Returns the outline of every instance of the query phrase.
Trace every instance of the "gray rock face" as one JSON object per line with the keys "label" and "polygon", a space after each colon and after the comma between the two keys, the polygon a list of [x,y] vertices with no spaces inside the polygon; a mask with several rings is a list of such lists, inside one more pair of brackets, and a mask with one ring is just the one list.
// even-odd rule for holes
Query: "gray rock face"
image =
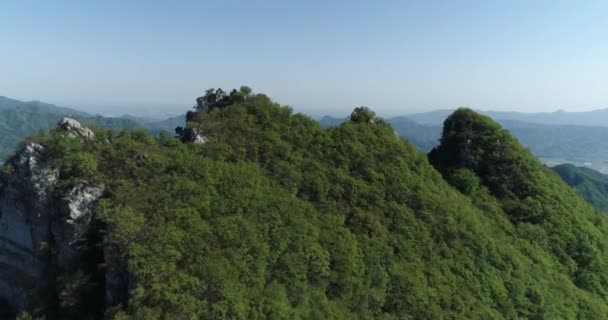
{"label": "gray rock face", "polygon": [[44,149],[40,144],[32,143],[25,146],[18,155],[8,165],[12,170],[12,174],[6,176],[0,196],[0,264],[0,295],[17,307],[23,307],[29,290],[37,286],[44,275],[48,258],[48,242],[51,238],[50,229],[51,215],[49,210],[52,206],[49,195],[49,187],[58,179],[58,172],[46,164],[44,160]]}
{"label": "gray rock face", "polygon": [[59,127],[67,131],[69,136],[76,137],[81,137],[87,139],[93,140],[95,138],[95,134],[88,128],[84,126],[78,121],[71,118],[65,117],[58,124]]}
{"label": "gray rock face", "polygon": [[[67,268],[78,258],[78,250],[74,244],[84,235],[91,221],[94,205],[103,192],[103,186],[77,186],[64,195],[58,195],[53,190],[59,178],[59,171],[53,167],[44,147],[36,143],[28,143],[8,163],[0,181],[0,297],[19,309],[26,307],[30,294],[47,286],[53,270]],[[60,124],[71,136],[90,139],[94,138],[94,133],[76,121],[66,118]]]}
{"label": "gray rock face", "polygon": [[203,144],[207,142],[207,137],[197,132],[194,137],[194,140],[192,142],[195,144]]}
{"label": "gray rock face", "polygon": [[179,133],[178,138],[184,142],[188,142],[196,144],[203,144],[207,142],[208,138],[204,135],[203,135],[199,129],[193,128],[182,128]]}
{"label": "gray rock face", "polygon": [[77,258],[78,252],[75,250],[76,242],[84,238],[89,225],[92,220],[94,207],[98,198],[103,194],[103,186],[76,186],[63,198],[56,201],[58,210],[56,216],[51,225],[53,235],[56,245],[56,258],[58,266],[68,266]]}

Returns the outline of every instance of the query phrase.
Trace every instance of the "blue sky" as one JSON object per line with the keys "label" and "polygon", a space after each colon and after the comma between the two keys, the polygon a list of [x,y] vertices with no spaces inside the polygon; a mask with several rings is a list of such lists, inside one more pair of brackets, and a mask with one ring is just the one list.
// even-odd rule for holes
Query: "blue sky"
{"label": "blue sky", "polygon": [[343,115],[360,105],[366,105],[383,115],[397,115],[426,110],[464,106],[482,109],[530,111],[583,110],[608,107],[608,1],[231,1],[0,1],[0,95],[25,100],[39,100],[99,112],[184,111],[209,87],[233,88],[245,84],[301,111],[313,114]]}

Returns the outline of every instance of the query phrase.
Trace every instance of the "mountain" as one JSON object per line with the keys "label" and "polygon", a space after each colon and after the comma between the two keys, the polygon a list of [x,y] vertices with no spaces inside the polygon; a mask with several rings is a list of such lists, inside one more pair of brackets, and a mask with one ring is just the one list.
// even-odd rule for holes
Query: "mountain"
{"label": "mountain", "polygon": [[67,115],[76,116],[81,116],[86,115],[86,113],[67,108],[57,106],[38,101],[25,102],[0,96],[0,110],[12,110],[18,108],[23,108],[33,112],[35,111],[43,114],[56,113],[62,113]]}
{"label": "mountain", "polygon": [[[521,144],[527,148],[537,157],[547,163],[570,163],[591,165],[594,169],[601,170],[608,168],[608,127],[602,127],[567,125],[549,125],[525,122],[514,120],[508,120],[494,119],[511,133]],[[419,133],[412,131],[409,135],[414,135],[412,139],[420,139]],[[426,125],[435,128],[437,137],[439,136],[440,128]],[[405,138],[410,138],[406,134]]]}
{"label": "mountain", "polygon": [[356,108],[346,122],[328,128],[245,87],[228,93],[208,90],[195,111],[188,114],[188,131],[198,136],[196,143],[141,131],[91,130],[69,119],[60,128],[31,137],[0,172],[0,263],[0,296],[5,314],[24,311],[51,319],[113,318],[120,319],[600,319],[608,317],[608,238],[607,217],[595,210],[497,123],[468,109],[457,110],[445,122],[440,143],[428,156],[417,151],[409,142],[395,135],[395,129],[367,108]]}
{"label": "mountain", "polygon": [[584,167],[579,167],[569,164],[563,164],[551,168],[566,182],[566,183],[572,187],[588,202],[604,212],[608,212],[608,176],[600,173],[592,169]]}
{"label": "mountain", "polygon": [[[596,170],[603,170],[608,169],[608,127],[568,125],[551,125],[525,122],[514,120],[494,119],[508,130],[526,147],[530,149],[535,156],[549,163],[560,163],[591,164]],[[421,151],[427,152],[437,145],[441,134],[441,126],[433,123],[440,123],[444,121],[448,111],[440,110],[413,116],[403,116],[386,119],[395,129],[400,136],[407,139]],[[329,117],[325,117],[319,121],[323,126],[334,126],[346,120]]]}
{"label": "mountain", "polygon": [[[554,125],[600,126],[603,127],[608,127],[608,108],[582,112],[569,112],[561,110],[553,112],[527,113],[521,112],[497,111],[476,111],[497,120],[512,120],[524,122]],[[426,124],[439,125],[454,110],[438,110],[434,111],[407,115],[410,119],[422,124]]]}
{"label": "mountain", "polygon": [[[592,294],[603,294],[606,275],[602,270],[606,260],[606,251],[602,247],[607,240],[606,235],[605,221],[598,212],[592,209],[567,185],[555,174],[543,165],[526,150],[505,130],[489,118],[467,109],[458,109],[444,122],[441,143],[429,153],[430,162],[438,169],[449,183],[472,198],[477,205],[489,209],[496,205],[510,220],[518,237],[539,245],[551,256],[555,263],[562,266],[576,287]],[[607,315],[602,311],[595,316],[587,315],[581,318],[602,318]]]}
{"label": "mountain", "polygon": [[107,117],[92,115],[82,112],[37,101],[28,102],[24,102],[4,97],[0,97],[0,160],[5,160],[14,152],[17,147],[19,142],[25,138],[42,130],[47,130],[52,128],[56,125],[58,121],[67,116],[74,118],[88,125],[99,126],[110,129],[121,130],[130,130],[138,128],[145,128],[154,132],[158,132],[164,130],[171,132],[179,125],[183,125],[184,121],[183,117],[178,117],[160,121],[145,121],[140,119]]}

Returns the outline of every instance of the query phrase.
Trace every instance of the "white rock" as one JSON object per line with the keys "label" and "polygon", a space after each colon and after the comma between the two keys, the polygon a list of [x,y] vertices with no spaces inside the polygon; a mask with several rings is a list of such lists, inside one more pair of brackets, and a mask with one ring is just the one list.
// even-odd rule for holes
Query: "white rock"
{"label": "white rock", "polygon": [[65,117],[58,124],[59,127],[67,131],[69,136],[74,137],[80,137],[92,140],[95,138],[95,134],[88,128],[84,126],[76,120],[71,118]]}
{"label": "white rock", "polygon": [[[94,204],[102,194],[104,189],[103,186],[78,186],[73,189],[68,196],[64,199],[67,203],[68,213],[66,222],[72,224],[76,224],[82,227],[86,227],[90,221]],[[76,230],[80,234],[85,230]]]}
{"label": "white rock", "polygon": [[202,144],[206,143],[208,139],[204,136],[200,134],[197,133],[193,141],[194,144]]}

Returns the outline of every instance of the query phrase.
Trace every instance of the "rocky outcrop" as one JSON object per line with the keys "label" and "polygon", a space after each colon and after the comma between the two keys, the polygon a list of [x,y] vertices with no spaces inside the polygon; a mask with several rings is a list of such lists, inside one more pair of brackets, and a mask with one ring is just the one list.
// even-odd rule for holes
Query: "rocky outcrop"
{"label": "rocky outcrop", "polygon": [[98,199],[103,193],[103,186],[76,186],[67,195],[58,200],[55,200],[57,210],[55,219],[53,219],[51,226],[52,235],[55,242],[56,252],[55,260],[60,269],[65,269],[77,259],[79,253],[77,248],[78,242],[84,239],[93,217],[94,207]]}
{"label": "rocky outcrop", "polygon": [[208,138],[204,135],[203,135],[199,129],[187,127],[177,127],[176,130],[177,138],[184,142],[188,142],[196,144],[203,144],[207,142]]}
{"label": "rocky outcrop", "polygon": [[[57,194],[55,189],[60,173],[53,165],[44,146],[35,142],[29,142],[5,166],[0,182],[0,300],[5,300],[18,309],[24,308],[32,294],[50,286],[49,280],[53,278],[53,274],[56,270],[67,269],[78,259],[79,250],[76,244],[84,235],[92,219],[94,205],[105,188],[100,185],[80,185],[64,194]],[[72,138],[94,139],[94,133],[73,119],[65,118],[59,124]]]}
{"label": "rocky outcrop", "polygon": [[52,217],[50,187],[58,179],[58,172],[50,167],[44,160],[44,149],[40,144],[30,143],[23,148],[6,166],[6,171],[11,173],[4,176],[2,183],[2,191],[0,195],[0,297],[4,299],[17,308],[24,308],[28,293],[40,285],[40,280],[44,277],[49,258],[49,241],[51,237],[50,226]]}
{"label": "rocky outcrop", "polygon": [[87,139],[91,139],[91,140],[95,138],[95,134],[88,128],[82,125],[78,121],[71,118],[65,117],[58,124],[59,127],[67,131],[69,136],[74,137],[79,137]]}
{"label": "rocky outcrop", "polygon": [[207,137],[198,132],[196,132],[192,141],[192,143],[197,144],[203,144],[207,142]]}

